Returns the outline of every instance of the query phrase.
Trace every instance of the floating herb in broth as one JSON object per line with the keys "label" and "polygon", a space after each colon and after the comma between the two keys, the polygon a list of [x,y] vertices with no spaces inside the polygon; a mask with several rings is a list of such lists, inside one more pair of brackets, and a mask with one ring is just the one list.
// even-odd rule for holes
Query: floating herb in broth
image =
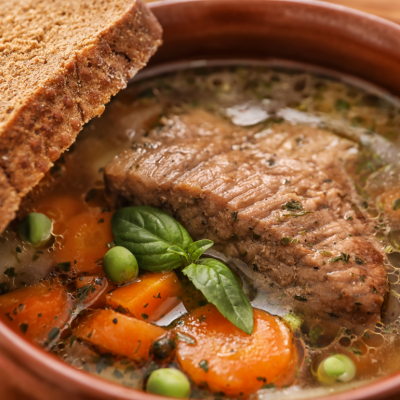
{"label": "floating herb in broth", "polygon": [[[175,117],[195,110],[205,110],[253,137],[269,136],[271,127],[287,123],[297,126],[309,126],[321,128],[352,141],[353,145],[350,156],[341,160],[354,181],[354,192],[361,197],[352,204],[352,213],[347,216],[350,220],[357,214],[374,220],[373,230],[386,252],[388,260],[386,267],[390,284],[389,296],[382,310],[382,321],[375,326],[343,326],[334,312],[325,320],[296,311],[298,304],[308,303],[308,296],[287,296],[275,282],[256,271],[260,266],[245,264],[246,248],[235,259],[218,252],[218,246],[209,249],[208,237],[194,248],[190,237],[182,236],[184,241],[165,243],[164,249],[169,267],[184,266],[181,249],[202,265],[197,255],[204,251],[211,263],[218,260],[229,266],[241,281],[245,293],[254,307],[286,318],[293,328],[296,341],[303,343],[304,361],[298,368],[298,376],[294,385],[283,390],[275,388],[273,383],[266,382],[260,391],[251,397],[295,398],[299,390],[315,390],[308,397],[322,393],[321,382],[312,375],[324,359],[331,357],[328,372],[334,375],[350,364],[336,362],[335,354],[344,354],[353,360],[357,373],[352,383],[333,383],[334,390],[340,390],[382,377],[400,369],[400,357],[394,357],[400,347],[399,331],[400,209],[397,205],[400,197],[398,150],[400,146],[400,114],[398,105],[393,99],[331,79],[299,71],[258,67],[222,67],[178,72],[137,82],[114,99],[101,118],[88,124],[71,150],[59,161],[41,184],[28,195],[19,213],[20,219],[32,212],[44,213],[53,221],[54,240],[41,248],[33,248],[19,239],[16,224],[12,224],[1,237],[0,250],[3,262],[0,272],[0,297],[7,292],[42,281],[60,282],[68,294],[69,304],[66,317],[58,313],[58,319],[70,325],[64,328],[60,339],[55,337],[51,351],[75,367],[132,388],[143,389],[150,374],[161,367],[157,360],[149,359],[139,363],[126,356],[99,352],[74,334],[74,329],[86,318],[85,301],[96,305],[95,297],[101,290],[100,280],[81,284],[78,294],[75,287],[82,277],[86,279],[103,271],[102,260],[107,251],[117,243],[111,234],[111,208],[105,193],[104,168],[122,149],[129,148],[140,151],[139,142],[153,149],[160,145],[155,134],[173,125]],[[179,281],[183,288],[181,301],[170,315],[171,329],[183,320],[181,309],[191,311],[207,305],[207,300],[184,275],[178,272]],[[82,228],[81,237],[101,237],[101,245],[92,244],[86,258],[68,258],[63,251],[71,223]],[[314,214],[294,198],[282,204],[280,219],[300,221]],[[362,266],[365,261],[357,255],[322,250],[318,253],[334,268],[353,260]],[[279,245],[286,249],[305,239],[310,232],[302,227],[297,236],[282,234]],[[223,398],[228,396],[209,392],[206,387],[195,385],[192,389],[192,398]],[[144,303],[138,318],[147,321],[152,305]],[[184,339],[187,346],[195,345],[195,340],[185,333],[179,333]],[[230,223],[240,224],[240,216],[234,211],[230,216]],[[300,149],[306,145],[300,135],[295,145]],[[273,154],[264,163],[274,167],[275,158]],[[358,285],[366,284],[364,276],[355,276]],[[206,357],[208,372],[203,368],[200,373],[208,374],[212,365]],[[135,254],[142,270],[147,263]],[[112,327],[121,327],[124,321],[117,319],[117,323],[111,322]],[[115,311],[124,316],[128,311],[122,307]],[[29,333],[33,327],[23,325],[21,329]],[[170,359],[171,367],[180,368],[174,359]],[[85,275],[82,265],[90,265],[90,269]],[[258,233],[251,227],[250,232],[256,240]],[[86,214],[84,223],[75,216]],[[291,185],[284,176],[282,185]],[[195,275],[188,267],[186,275]],[[143,345],[141,341],[137,348],[139,354]],[[86,232],[83,226],[89,226],[92,231]],[[140,162],[132,168],[141,169]],[[48,332],[58,332],[59,326]],[[68,269],[54,267],[69,265]]]}

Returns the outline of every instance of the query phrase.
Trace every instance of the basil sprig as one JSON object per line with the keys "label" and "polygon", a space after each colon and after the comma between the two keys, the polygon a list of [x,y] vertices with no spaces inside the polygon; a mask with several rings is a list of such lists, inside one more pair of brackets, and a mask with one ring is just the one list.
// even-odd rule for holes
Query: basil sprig
{"label": "basil sprig", "polygon": [[154,272],[166,271],[181,267],[184,267],[182,271],[194,285],[197,289],[201,291],[208,301],[216,306],[220,313],[236,326],[248,334],[252,334],[254,322],[252,306],[242,290],[234,274],[226,265],[216,259],[200,259],[204,252],[215,244],[210,240],[205,239],[194,242],[184,227],[172,217],[159,209],[145,206],[123,208],[114,213],[111,223],[114,239],[116,245],[125,247],[134,254],[141,268]]}
{"label": "basil sprig", "polygon": [[134,254],[140,267],[153,272],[168,271],[182,266],[182,256],[171,251],[168,251],[169,248],[178,248],[186,251],[193,242],[193,241],[186,229],[173,218],[164,212],[154,208],[146,206],[140,206],[136,207],[129,207],[123,208],[114,213],[111,224],[115,244],[126,248]]}

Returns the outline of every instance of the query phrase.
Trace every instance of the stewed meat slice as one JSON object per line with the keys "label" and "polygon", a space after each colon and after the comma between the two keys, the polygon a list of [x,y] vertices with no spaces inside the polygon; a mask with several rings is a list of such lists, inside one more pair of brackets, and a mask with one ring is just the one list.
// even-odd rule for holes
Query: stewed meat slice
{"label": "stewed meat slice", "polygon": [[225,255],[240,258],[252,268],[278,284],[297,301],[298,308],[317,316],[364,324],[374,323],[378,320],[387,289],[387,277],[382,248],[373,235],[373,225],[358,207],[360,201],[348,172],[356,162],[359,149],[355,143],[338,137],[327,131],[307,126],[296,126],[284,123],[275,125],[260,132],[239,128],[221,118],[199,109],[167,119],[163,128],[152,131],[148,136],[120,154],[106,167],[105,176],[110,195],[121,204],[149,205],[163,209],[182,222],[194,239],[207,238],[213,240]]}

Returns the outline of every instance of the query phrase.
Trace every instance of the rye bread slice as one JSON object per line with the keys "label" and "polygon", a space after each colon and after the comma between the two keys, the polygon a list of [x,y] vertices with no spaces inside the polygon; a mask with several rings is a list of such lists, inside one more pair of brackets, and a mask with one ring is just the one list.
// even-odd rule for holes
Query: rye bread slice
{"label": "rye bread slice", "polygon": [[140,0],[11,0],[3,3],[0,12],[0,210],[0,233],[13,218],[22,198],[44,175],[59,157],[74,141],[83,124],[103,112],[105,103],[120,90],[126,87],[127,81],[135,75],[138,70],[144,66],[161,43],[161,28],[154,16]]}

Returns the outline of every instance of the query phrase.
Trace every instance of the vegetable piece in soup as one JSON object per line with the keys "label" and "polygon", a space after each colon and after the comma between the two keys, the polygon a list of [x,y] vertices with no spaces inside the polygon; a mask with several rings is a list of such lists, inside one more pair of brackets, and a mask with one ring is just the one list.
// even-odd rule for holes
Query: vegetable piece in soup
{"label": "vegetable piece in soup", "polygon": [[[264,386],[273,384],[278,387],[293,383],[298,360],[296,348],[292,332],[284,321],[261,310],[254,310],[254,330],[252,335],[247,334],[237,328],[222,316],[214,306],[208,305],[196,310],[183,319],[183,323],[177,325],[176,330],[178,334],[177,357],[184,371],[188,373],[192,380],[198,384],[206,383],[212,391],[225,393],[231,396],[238,396],[242,393],[249,394]],[[179,334],[187,335],[193,341],[179,340]]]}

